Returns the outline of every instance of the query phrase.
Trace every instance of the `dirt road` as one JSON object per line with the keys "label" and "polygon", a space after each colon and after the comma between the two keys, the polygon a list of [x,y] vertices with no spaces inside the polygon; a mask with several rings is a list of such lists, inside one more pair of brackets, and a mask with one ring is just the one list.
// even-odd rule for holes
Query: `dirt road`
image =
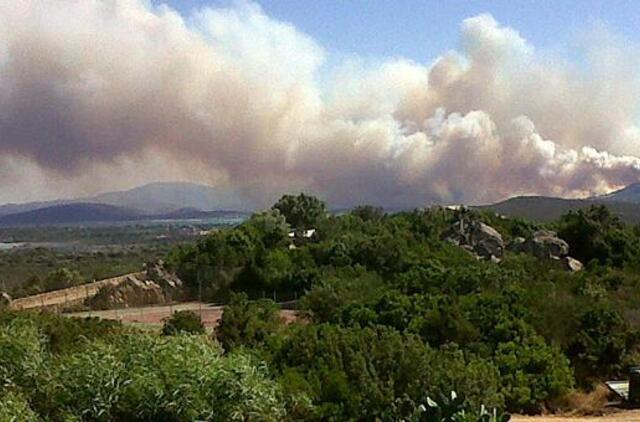
{"label": "dirt road", "polygon": [[584,422],[640,422],[640,410],[622,410],[618,411],[612,411],[612,413],[601,416],[578,417],[566,416],[513,416],[511,420],[513,422]]}
{"label": "dirt road", "polygon": [[[120,320],[125,323],[140,324],[151,326],[161,326],[165,318],[169,317],[173,312],[185,310],[189,310],[200,314],[205,327],[210,328],[214,328],[218,324],[223,312],[224,307],[195,302],[179,303],[181,304],[119,309],[103,311],[90,311],[64,314],[68,316],[84,317],[91,316],[95,316],[106,319]],[[285,321],[290,322],[296,319],[295,311],[287,310],[280,311],[282,317]]]}

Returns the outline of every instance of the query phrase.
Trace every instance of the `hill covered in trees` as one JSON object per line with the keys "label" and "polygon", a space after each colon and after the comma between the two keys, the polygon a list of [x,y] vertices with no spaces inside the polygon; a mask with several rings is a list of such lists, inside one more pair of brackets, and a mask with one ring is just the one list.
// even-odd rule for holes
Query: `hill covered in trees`
{"label": "hill covered in trees", "polygon": [[[51,321],[11,314],[0,319],[0,356],[33,354],[34,358],[0,361],[3,393],[0,408],[15,407],[56,421],[70,415],[89,421],[99,412],[108,420],[154,419],[161,416],[168,420],[222,420],[230,415],[267,420],[429,420],[433,399],[467,411],[465,420],[478,420],[481,405],[511,412],[536,413],[566,407],[565,397],[576,389],[588,391],[600,380],[625,374],[629,366],[640,362],[637,308],[640,304],[640,228],[623,223],[602,205],[572,212],[548,224],[504,218],[482,211],[465,211],[464,217],[495,228],[507,244],[519,238],[529,238],[539,229],[553,230],[569,244],[570,254],[585,264],[583,271],[569,272],[557,260],[504,250],[500,262],[483,259],[443,239],[460,217],[460,211],[436,208],[389,214],[368,205],[338,216],[327,213],[325,205],[313,196],[285,196],[269,210],[258,213],[239,226],[214,232],[196,243],[175,247],[166,261],[183,280],[191,296],[228,303],[213,339],[204,334],[180,334],[166,338],[121,328],[83,327],[90,322]],[[288,325],[279,319],[277,300],[298,299],[300,321]],[[176,320],[167,332],[173,334],[181,332]],[[45,379],[61,387],[49,393]],[[117,393],[106,394],[104,384]],[[221,405],[220,413],[207,413]],[[99,404],[87,397],[100,397]]]}

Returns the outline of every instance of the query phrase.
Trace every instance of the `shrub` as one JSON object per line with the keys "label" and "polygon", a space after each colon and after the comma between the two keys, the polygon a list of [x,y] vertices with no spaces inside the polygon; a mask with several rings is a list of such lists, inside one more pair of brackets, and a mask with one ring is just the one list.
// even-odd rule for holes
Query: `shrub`
{"label": "shrub", "polygon": [[17,386],[31,388],[35,385],[37,376],[43,365],[46,356],[44,338],[33,321],[22,319],[14,319],[9,322],[0,326],[0,388],[4,386]]}
{"label": "shrub", "polygon": [[232,294],[230,302],[225,308],[219,324],[215,332],[215,337],[228,352],[238,346],[255,347],[262,345],[270,335],[276,332],[282,325],[278,306],[270,300],[249,301],[245,293]]}
{"label": "shrub", "polygon": [[275,365],[283,371],[291,395],[295,386],[311,398],[322,418],[339,420],[384,418],[394,420],[405,418],[413,412],[417,406],[426,400],[427,395],[448,391],[453,387],[467,395],[469,405],[479,406],[482,401],[493,406],[502,404],[502,398],[499,392],[499,372],[490,361],[472,357],[467,359],[461,351],[453,349],[440,351],[433,350],[416,336],[401,333],[391,328],[382,326],[362,328],[358,327],[342,328],[327,324],[297,327],[293,335],[285,340],[280,351],[275,354]]}
{"label": "shrub", "polygon": [[126,415],[131,419],[158,420],[245,420],[252,417],[261,420],[278,420],[284,417],[285,411],[277,384],[269,380],[266,366],[242,354],[234,354],[223,358],[220,348],[205,336],[178,336],[159,338],[148,336],[129,336],[121,344],[122,356],[130,381],[125,390],[124,400],[120,408],[121,414]]}
{"label": "shrub", "polygon": [[37,414],[30,408],[28,403],[22,395],[9,391],[0,391],[0,421],[15,422],[35,422],[39,420]]}
{"label": "shrub", "polygon": [[201,316],[191,311],[186,310],[184,311],[177,311],[170,317],[165,320],[162,332],[165,335],[174,335],[179,333],[198,334],[202,334],[205,332],[205,328],[202,322]]}
{"label": "shrub", "polygon": [[559,348],[547,344],[541,336],[526,330],[512,340],[499,344],[495,353],[495,362],[499,369],[501,376],[507,409],[514,412],[534,413],[540,411],[545,404],[554,399],[559,398],[566,393],[573,387],[573,372],[566,357]]}

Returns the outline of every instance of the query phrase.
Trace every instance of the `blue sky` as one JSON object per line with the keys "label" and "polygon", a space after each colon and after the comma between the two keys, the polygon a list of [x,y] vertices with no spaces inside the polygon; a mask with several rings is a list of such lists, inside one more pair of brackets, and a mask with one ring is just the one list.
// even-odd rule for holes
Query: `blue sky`
{"label": "blue sky", "polygon": [[[636,44],[640,39],[636,26],[640,19],[640,2],[631,0],[573,0],[537,1],[497,0],[493,1],[459,0],[435,1],[399,0],[258,0],[267,15],[290,23],[313,38],[331,54],[348,55],[355,54],[366,58],[403,57],[422,63],[428,62],[446,50],[456,48],[459,34],[459,26],[463,19],[484,12],[490,13],[503,25],[512,27],[538,49],[560,52],[569,57],[574,45],[594,28],[603,28]],[[168,4],[185,14],[195,8],[231,4],[226,0],[169,0]]]}

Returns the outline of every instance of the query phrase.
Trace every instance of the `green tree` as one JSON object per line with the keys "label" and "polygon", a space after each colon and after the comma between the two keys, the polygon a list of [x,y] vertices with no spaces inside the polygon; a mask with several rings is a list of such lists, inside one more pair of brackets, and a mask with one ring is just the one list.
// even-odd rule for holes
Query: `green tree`
{"label": "green tree", "polygon": [[584,262],[595,260],[603,264],[610,263],[616,266],[620,266],[625,262],[631,261],[638,256],[638,238],[633,241],[631,231],[626,229],[623,223],[603,205],[595,205],[585,209],[571,211],[560,219],[558,235],[570,244],[570,254]]}
{"label": "green tree", "polygon": [[617,311],[606,306],[600,305],[588,309],[578,316],[578,326],[574,336],[568,347],[567,353],[574,365],[579,378],[584,384],[598,378],[621,375],[623,368],[622,364],[634,345],[638,343],[638,335],[630,330],[625,320]]}
{"label": "green tree", "polygon": [[356,206],[351,212],[351,214],[359,218],[364,221],[376,221],[382,219],[386,215],[383,208],[379,207],[375,207],[370,205],[365,205],[361,206]]}
{"label": "green tree", "polygon": [[494,360],[500,371],[508,411],[531,413],[539,412],[549,401],[561,397],[573,387],[573,372],[569,365],[569,361],[559,348],[547,344],[544,338],[532,332],[529,328],[519,329],[514,326],[510,332],[514,334],[520,331],[512,340],[498,344]]}
{"label": "green tree", "polygon": [[45,291],[58,290],[79,285],[83,283],[83,280],[79,272],[75,270],[71,270],[67,268],[60,268],[49,273],[43,282]]}
{"label": "green tree", "polygon": [[301,193],[297,196],[291,195],[284,195],[277,203],[273,205],[272,209],[277,210],[285,217],[287,222],[295,229],[299,230],[304,229],[316,228],[321,221],[325,218],[327,213],[325,204],[316,197]]}
{"label": "green tree", "polygon": [[251,347],[257,347],[265,343],[269,336],[277,332],[283,324],[279,314],[279,308],[274,302],[269,300],[249,301],[245,293],[231,294],[230,303],[225,306],[223,314],[218,326],[215,331],[215,337],[220,343],[224,349],[228,351],[240,346]]}
{"label": "green tree", "polygon": [[250,219],[242,225],[242,229],[249,233],[252,237],[261,242],[264,247],[268,249],[281,246],[287,243],[290,227],[285,218],[278,209],[273,209],[252,215]]}

